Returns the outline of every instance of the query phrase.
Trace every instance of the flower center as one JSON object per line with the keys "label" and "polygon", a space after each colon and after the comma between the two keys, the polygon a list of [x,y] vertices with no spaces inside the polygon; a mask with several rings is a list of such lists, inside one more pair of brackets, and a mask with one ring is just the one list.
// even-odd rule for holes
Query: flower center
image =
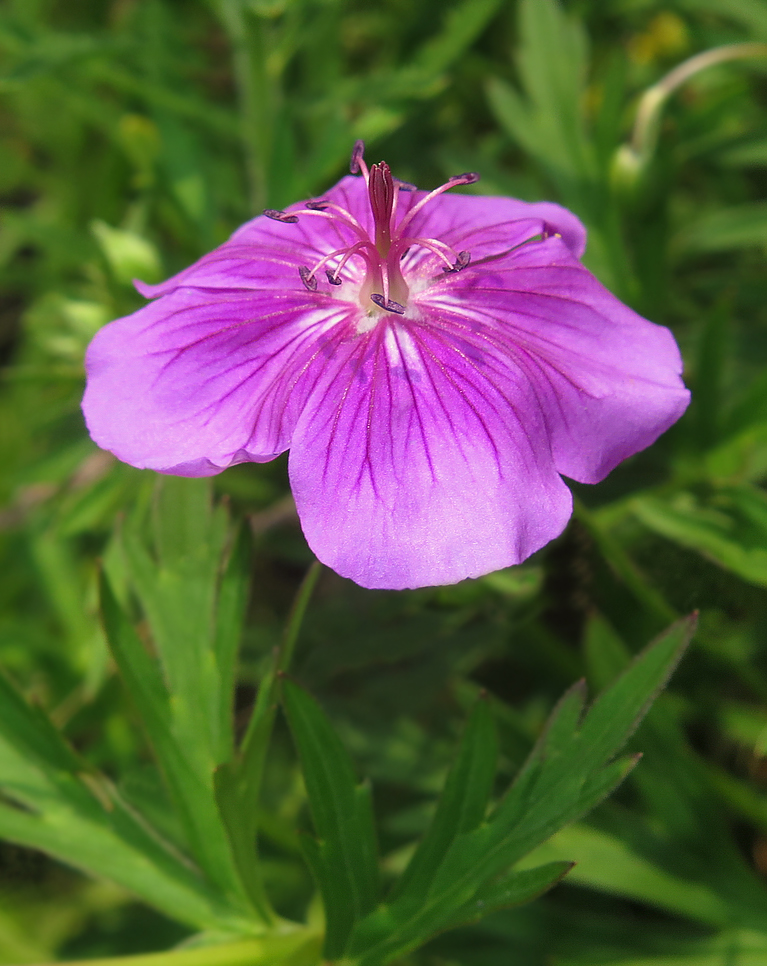
{"label": "flower center", "polygon": [[409,233],[414,217],[432,199],[453,187],[477,182],[479,175],[467,173],[450,178],[447,182],[426,195],[410,208],[397,224],[396,216],[400,191],[415,191],[415,186],[394,178],[386,162],[373,164],[369,170],[364,160],[364,143],[358,140],[352,153],[350,166],[351,174],[362,173],[366,183],[374,227],[373,238],[347,209],[323,199],[306,202],[304,208],[291,212],[264,210],[266,216],[284,223],[296,223],[301,215],[311,215],[325,218],[352,231],[354,239],[351,243],[324,256],[313,266],[300,266],[299,275],[308,291],[318,291],[318,272],[324,271],[330,285],[337,286],[344,282],[344,269],[352,257],[361,260],[365,269],[365,276],[359,292],[359,301],[364,310],[372,314],[377,309],[401,315],[405,313],[410,292],[401,270],[401,260],[411,247],[419,246],[433,252],[443,263],[442,273],[447,275],[462,271],[470,263],[470,253],[466,251],[457,252],[449,245],[438,239],[418,236]]}

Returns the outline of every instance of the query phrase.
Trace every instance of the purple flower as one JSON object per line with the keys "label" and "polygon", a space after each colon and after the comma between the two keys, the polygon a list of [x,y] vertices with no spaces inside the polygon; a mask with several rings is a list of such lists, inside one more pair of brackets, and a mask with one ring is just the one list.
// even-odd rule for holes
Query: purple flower
{"label": "purple flower", "polygon": [[99,331],[88,351],[84,413],[93,440],[134,466],[185,476],[208,476],[243,461],[268,461],[288,449],[291,485],[306,539],[321,561],[366,587],[401,588],[450,583],[520,562],[562,532],[570,516],[573,502],[560,474],[588,484],[600,481],[622,460],[649,445],[684,412],[690,397],[680,378],[681,358],[671,332],[642,318],[611,295],[578,261],[585,247],[585,229],[574,215],[552,203],[527,203],[508,198],[442,194],[449,188],[478,180],[476,174],[459,175],[428,194],[393,178],[386,163],[366,167],[360,142],[352,153],[352,171],[322,198],[259,216],[236,231],[229,241],[162,285],[136,285],[153,302]]}

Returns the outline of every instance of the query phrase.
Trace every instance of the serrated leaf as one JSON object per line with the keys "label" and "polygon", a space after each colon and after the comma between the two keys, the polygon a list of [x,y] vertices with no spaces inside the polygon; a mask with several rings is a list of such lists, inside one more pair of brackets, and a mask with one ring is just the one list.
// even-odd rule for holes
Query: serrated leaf
{"label": "serrated leaf", "polygon": [[313,822],[319,841],[306,846],[305,851],[323,896],[327,926],[325,953],[326,958],[336,958],[342,955],[354,924],[373,909],[379,897],[379,880],[377,850],[369,790],[357,784],[350,758],[318,704],[297,685],[285,679],[283,683],[283,703],[300,759]]}

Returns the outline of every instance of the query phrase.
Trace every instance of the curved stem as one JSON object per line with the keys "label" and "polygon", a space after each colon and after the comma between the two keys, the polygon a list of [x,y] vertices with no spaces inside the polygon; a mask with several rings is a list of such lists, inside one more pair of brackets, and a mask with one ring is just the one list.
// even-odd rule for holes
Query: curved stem
{"label": "curved stem", "polygon": [[721,46],[698,54],[681,63],[645,92],[640,101],[630,141],[630,149],[638,159],[645,160],[649,158],[657,143],[662,109],[668,99],[679,87],[696,74],[710,67],[726,62],[742,59],[767,57],[767,43],[754,42]]}

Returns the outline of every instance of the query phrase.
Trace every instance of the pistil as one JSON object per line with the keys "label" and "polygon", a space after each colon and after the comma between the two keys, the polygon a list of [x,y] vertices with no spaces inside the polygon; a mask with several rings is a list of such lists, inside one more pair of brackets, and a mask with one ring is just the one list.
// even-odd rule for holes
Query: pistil
{"label": "pistil", "polygon": [[[452,187],[475,183],[479,175],[468,173],[453,177],[412,206],[399,223],[395,224],[400,191],[417,190],[412,184],[394,179],[386,161],[368,167],[364,160],[364,142],[357,141],[353,150],[350,163],[351,174],[361,173],[366,183],[374,227],[372,239],[357,219],[347,209],[321,198],[306,202],[304,208],[288,212],[269,209],[263,214],[277,221],[290,224],[299,221],[299,215],[311,215],[327,219],[351,231],[357,237],[355,241],[324,256],[312,267],[300,266],[299,273],[302,283],[310,293],[318,290],[317,273],[324,270],[329,284],[335,286],[343,284],[341,274],[350,258],[358,256],[365,261],[365,277],[358,294],[360,305],[370,313],[372,303],[377,309],[400,315],[406,314],[409,294],[409,288],[401,270],[401,260],[414,245],[426,249],[443,261],[442,278],[464,270],[470,264],[470,252],[458,251],[439,239],[409,235],[407,231],[414,218],[430,200]],[[338,263],[334,270],[330,267],[337,258]]]}

